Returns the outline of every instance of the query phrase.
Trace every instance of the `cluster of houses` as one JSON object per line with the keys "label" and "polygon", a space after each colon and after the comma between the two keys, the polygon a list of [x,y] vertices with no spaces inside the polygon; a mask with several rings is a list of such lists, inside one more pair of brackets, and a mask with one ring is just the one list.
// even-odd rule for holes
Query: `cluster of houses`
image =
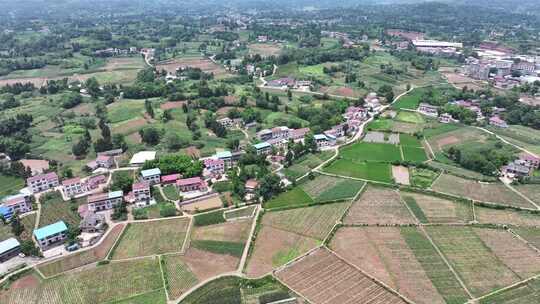
{"label": "cluster of houses", "polygon": [[269,81],[266,84],[267,87],[270,87],[284,90],[289,89],[291,89],[303,91],[310,91],[311,89],[312,82],[311,81],[303,80],[297,80],[293,78],[289,77],[285,77],[281,78]]}
{"label": "cluster of houses", "polygon": [[110,48],[98,50],[94,51],[94,55],[98,57],[107,57],[120,56],[124,56],[132,54],[136,54],[138,51],[136,47],[131,47],[126,49],[114,48]]}
{"label": "cluster of houses", "polygon": [[540,158],[527,153],[521,153],[517,159],[510,162],[506,165],[501,168],[501,174],[509,178],[517,178],[531,176],[534,170],[540,169]]}
{"label": "cluster of houses", "polygon": [[[444,123],[455,123],[459,122],[458,120],[453,118],[449,113],[440,113],[440,107],[425,103],[420,103],[417,109],[417,111],[425,115],[437,118],[438,117],[439,122]],[[486,117],[484,116],[480,107],[480,102],[477,100],[457,100],[449,103],[449,104],[461,107],[469,110],[476,114],[476,121],[480,122],[485,120]],[[488,120],[489,125],[501,128],[507,128],[508,124],[499,115],[507,110],[503,108],[492,107],[492,114]]]}

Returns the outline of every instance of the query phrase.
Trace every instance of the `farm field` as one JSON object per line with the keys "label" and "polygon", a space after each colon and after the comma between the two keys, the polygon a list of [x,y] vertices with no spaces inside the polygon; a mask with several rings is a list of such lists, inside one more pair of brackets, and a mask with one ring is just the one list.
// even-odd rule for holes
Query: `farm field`
{"label": "farm field", "polygon": [[344,203],[335,203],[295,209],[289,210],[269,212],[263,216],[262,225],[267,226],[320,240],[324,240],[335,224],[342,216],[351,203],[346,202]]}
{"label": "farm field", "polygon": [[408,246],[412,251],[416,259],[422,266],[425,272],[442,297],[446,300],[447,303],[465,303],[469,298],[468,294],[456,278],[454,274],[444,261],[435,248],[426,237],[418,228],[412,227],[400,227],[402,237],[404,238]]}
{"label": "farm field", "polygon": [[323,169],[324,172],[344,176],[385,183],[393,183],[393,179],[391,173],[391,165],[386,163],[370,162],[355,162],[344,159],[339,159],[334,161]]}
{"label": "farm field", "polygon": [[24,187],[25,183],[25,181],[21,178],[0,174],[0,197],[9,195],[13,194],[17,192]]}
{"label": "farm field", "polygon": [[281,281],[304,297],[312,303],[316,304],[320,303],[339,304],[349,301],[349,302],[360,301],[365,303],[376,302],[390,304],[407,303],[396,295],[388,291],[373,281],[351,265],[345,262],[324,248],[320,248],[292,264],[276,272],[276,277]]}
{"label": "farm field", "polygon": [[442,127],[442,126],[433,131],[425,133],[427,139],[434,152],[437,153],[442,151],[452,146],[468,144],[486,143],[490,136],[486,133],[482,131],[472,127],[458,127],[454,126],[450,127]]}
{"label": "farm field", "polygon": [[243,207],[224,212],[224,216],[227,221],[241,219],[247,217],[252,217],[255,215],[255,211],[257,208],[257,206],[250,206],[246,207]]}
{"label": "farm field", "polygon": [[295,160],[292,166],[283,169],[283,173],[290,179],[293,180],[298,178],[304,175],[310,171],[310,170],[315,168],[323,162],[331,157],[334,153],[331,151],[325,151],[315,154],[308,154],[299,158],[299,159]]}
{"label": "farm field", "polygon": [[495,182],[498,180],[496,177],[484,175],[480,173],[460,167],[455,165],[443,163],[438,161],[429,161],[428,163],[430,167],[458,176],[462,176],[466,178],[475,180]]}
{"label": "farm field", "polygon": [[135,296],[153,292],[162,289],[163,285],[157,258],[146,258],[137,260],[121,262],[114,262],[106,265],[90,268],[83,271],[72,272],[50,279],[42,280],[36,279],[20,288],[12,288],[0,296],[3,303],[26,304],[81,303],[88,304],[118,301]]}
{"label": "farm field", "polygon": [[106,258],[110,250],[120,235],[124,228],[125,224],[120,224],[111,229],[99,245],[88,250],[78,252],[68,256],[53,261],[45,264],[41,264],[37,269],[46,277],[51,277],[67,271],[73,269],[86,265],[97,262]]}
{"label": "farm field", "polygon": [[540,155],[540,132],[532,128],[527,127],[518,125],[510,125],[508,128],[504,129],[493,127],[487,127],[487,129],[495,133],[503,138],[509,142],[524,148],[527,150]]}
{"label": "farm field", "polygon": [[513,226],[536,227],[540,227],[540,215],[531,213],[527,211],[517,211],[509,209],[498,209],[476,206],[475,207],[475,211],[477,219],[479,223],[509,225]]}
{"label": "farm field", "polygon": [[[425,229],[463,280],[466,285],[473,295],[480,296],[496,289],[505,287],[520,280],[518,276],[499,259],[495,254],[482,240],[472,228],[468,227],[456,227],[430,226]],[[520,242],[516,238],[515,242]]]}
{"label": "farm field", "polygon": [[367,161],[388,162],[399,161],[401,160],[401,154],[398,146],[389,144],[375,143],[369,143],[359,142],[344,148],[340,150],[340,156],[344,159],[354,161],[356,162]]}
{"label": "farm field", "polygon": [[254,43],[248,45],[249,53],[252,54],[258,54],[262,56],[262,57],[275,56],[280,54],[282,48],[281,45],[272,43]]}
{"label": "farm field", "polygon": [[170,73],[175,73],[177,68],[184,67],[200,68],[204,72],[209,73],[213,73],[217,79],[221,79],[230,76],[225,69],[221,66],[214,63],[207,58],[197,57],[185,57],[166,61],[156,64],[156,69],[161,71],[163,69]]}
{"label": "farm field", "polygon": [[422,223],[432,223],[436,224],[447,223],[467,223],[473,220],[472,205],[468,203],[457,202],[433,196],[430,196],[416,193],[406,192],[401,192],[401,196],[409,208]]}
{"label": "farm field", "polygon": [[112,259],[116,260],[121,259],[159,254],[177,252],[181,251],[186,235],[190,220],[187,218],[175,218],[173,219],[167,219],[136,223],[129,223],[125,230],[112,254]]}
{"label": "farm field", "polygon": [[396,102],[391,106],[395,109],[408,109],[415,110],[417,109],[420,102],[420,100],[425,91],[425,89],[421,88],[416,88],[407,94],[403,96]]}
{"label": "farm field", "polygon": [[513,186],[513,187],[528,198],[534,202],[538,204],[540,204],[540,194],[539,185],[537,184],[524,184],[522,185],[517,185]]}
{"label": "farm field", "polygon": [[357,224],[368,224],[372,225],[379,224],[413,224],[415,221],[405,205],[401,201],[399,193],[393,189],[371,186],[369,186],[356,201],[351,206],[347,212],[343,222],[350,225]]}
{"label": "farm field", "polygon": [[523,227],[519,228],[513,228],[512,231],[516,233],[521,237],[531,244],[533,246],[538,249],[540,249],[540,229],[538,228],[528,228]]}
{"label": "farm field", "polygon": [[86,198],[77,199],[75,203],[68,201],[63,201],[60,193],[58,191],[46,193],[41,197],[41,214],[39,220],[39,228],[56,222],[62,220],[69,225],[77,226],[80,222],[80,218],[77,212],[78,206],[86,203]]}
{"label": "farm field", "polygon": [[439,173],[432,170],[414,167],[413,168],[409,168],[411,185],[417,187],[426,189],[431,187],[431,186],[435,180],[439,175]]}
{"label": "farm field", "polygon": [[197,249],[219,254],[226,254],[238,257],[242,255],[246,243],[249,236],[252,220],[244,220],[240,221],[237,221],[205,226],[195,226],[190,241],[190,246]]}
{"label": "farm field", "polygon": [[534,208],[534,206],[517,194],[505,186],[501,183],[484,183],[476,182],[447,174],[442,174],[432,186],[432,189],[439,192],[446,193],[471,199],[479,201],[489,202],[518,207],[530,208]]}
{"label": "farm field", "polygon": [[269,273],[275,268],[283,265],[297,257],[318,246],[321,243],[315,239],[268,226],[262,225],[254,243],[252,244],[253,248],[246,267],[245,272],[248,277],[257,277]]}
{"label": "farm field", "polygon": [[301,184],[300,187],[316,202],[322,202],[346,199],[354,197],[365,183],[361,181],[339,178],[323,175],[318,175],[313,179]]}
{"label": "farm field", "polygon": [[285,207],[298,206],[304,206],[313,203],[313,199],[300,187],[296,187],[291,190],[281,193],[277,197],[273,198],[264,205],[265,209],[269,209]]}
{"label": "farm field", "polygon": [[182,260],[182,261],[190,270],[197,279],[199,281],[204,281],[218,275],[231,272],[237,270],[240,260],[241,259],[229,254],[220,254],[198,249],[191,246],[182,257],[182,255],[174,255]]}
{"label": "farm field", "polygon": [[540,303],[540,279],[537,278],[520,285],[516,287],[488,297],[484,298],[479,301],[480,304],[505,304],[509,303],[514,304],[519,304]]}
{"label": "farm field", "polygon": [[421,163],[419,162],[424,162],[428,160],[428,158],[425,151],[423,147],[421,148],[406,146],[402,146],[401,148],[403,152],[403,157],[405,161],[416,162]]}
{"label": "farm field", "polygon": [[409,247],[405,239],[401,234],[400,228],[396,227],[347,227],[338,229],[329,247],[350,263],[358,267],[407,297],[416,303],[446,303],[439,293],[424,270],[422,264],[418,262],[413,251]]}
{"label": "farm field", "polygon": [[180,256],[173,255],[171,256],[162,256],[162,264],[167,283],[168,281],[167,291],[171,299],[175,299],[179,298],[182,294],[194,286],[199,282],[198,280],[186,264],[182,261]]}
{"label": "farm field", "polygon": [[398,121],[415,124],[421,124],[425,123],[425,120],[422,114],[416,112],[404,111],[399,111],[394,119]]}

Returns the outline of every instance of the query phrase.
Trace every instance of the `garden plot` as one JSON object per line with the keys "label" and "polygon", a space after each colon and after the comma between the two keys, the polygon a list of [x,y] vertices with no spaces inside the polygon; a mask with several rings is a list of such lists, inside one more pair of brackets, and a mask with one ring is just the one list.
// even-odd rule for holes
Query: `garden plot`
{"label": "garden plot", "polygon": [[472,204],[468,203],[455,202],[438,197],[409,192],[401,192],[401,196],[405,202],[418,219],[423,223],[433,223],[437,224],[446,223],[467,223],[473,220],[472,209]]}
{"label": "garden plot", "polygon": [[480,304],[523,304],[540,303],[540,279],[537,278],[515,287],[500,293],[484,298],[479,301]]}
{"label": "garden plot", "polygon": [[167,253],[180,252],[183,246],[190,220],[189,218],[175,218],[173,219],[166,219],[135,223],[129,223],[121,237],[112,255],[112,259],[124,259],[128,258],[153,255]]}
{"label": "garden plot", "polygon": [[350,198],[355,196],[364,184],[365,182],[353,180],[334,177],[323,175],[318,175],[315,179],[307,181],[300,186],[314,201],[318,202],[331,201]]}
{"label": "garden plot", "polygon": [[390,134],[385,133],[381,132],[375,132],[371,131],[373,132],[367,132],[363,139],[364,142],[373,143],[379,143],[392,144],[396,145],[400,143],[400,139],[399,134],[392,133]]}
{"label": "garden plot", "polygon": [[477,182],[462,178],[447,174],[442,174],[435,182],[432,186],[433,190],[440,192],[454,195],[479,201],[497,203],[512,206],[530,208],[535,208],[533,205],[501,183],[487,183]]}
{"label": "garden plot", "polygon": [[333,250],[350,263],[358,267],[388,285],[416,303],[432,304],[445,302],[425,272],[422,266],[417,260],[414,254],[401,234],[400,228],[392,227],[348,227],[338,230],[330,245]]}
{"label": "garden plot", "polygon": [[[105,265],[65,274],[20,288],[13,288],[5,293],[3,297],[8,300],[4,303],[23,304],[54,304],[58,303],[75,304],[86,304],[101,303],[117,301],[138,295],[149,293],[162,289],[163,285],[158,260],[154,258],[147,258],[129,261],[115,262]],[[149,303],[156,303],[154,300]]]}
{"label": "garden plot", "polygon": [[97,262],[106,258],[110,250],[123,230],[125,225],[123,224],[119,224],[112,228],[110,232],[105,237],[98,246],[84,251],[80,251],[63,258],[58,259],[38,266],[39,271],[46,277],[50,277],[72,269],[74,269],[86,265]]}
{"label": "garden plot", "polygon": [[453,267],[458,273],[470,291],[475,296],[480,296],[496,289],[502,288],[520,280],[520,278],[510,269],[492,252],[475,232],[472,228],[455,226],[450,227],[440,226],[427,226],[426,230]]}
{"label": "garden plot", "polygon": [[478,223],[489,224],[494,224],[515,226],[534,227],[540,227],[540,215],[531,213],[527,211],[517,211],[509,209],[497,209],[475,206],[475,212],[477,219]]}
{"label": "garden plot", "polygon": [[339,258],[326,249],[321,248],[285,268],[280,270],[275,273],[276,277],[286,285],[300,294],[312,303],[316,304],[320,303],[335,304],[370,303],[383,303],[388,304],[407,303],[396,295],[375,282],[354,267]]}
{"label": "garden plot", "polygon": [[406,207],[401,201],[399,194],[395,190],[388,188],[382,188],[369,186],[367,190],[361,195],[359,199],[354,202],[348,211],[344,219],[344,224],[368,224],[372,225],[379,224],[411,224],[416,222]]}
{"label": "garden plot", "polygon": [[248,45],[249,53],[252,54],[258,54],[262,56],[263,57],[276,56],[280,53],[282,48],[281,45],[272,43],[253,43],[255,44],[250,44]]}
{"label": "garden plot", "polygon": [[540,273],[540,255],[534,249],[530,248],[527,244],[520,240],[512,234],[504,230],[492,229],[484,229],[478,228],[473,230],[498,258],[502,262],[522,279],[528,278]]}
{"label": "garden plot", "polygon": [[180,256],[176,255],[171,255],[162,257],[164,274],[168,283],[167,289],[170,299],[177,299],[185,292],[196,285],[199,281],[191,271],[187,265],[182,261]]}
{"label": "garden plot", "polygon": [[262,222],[263,226],[269,226],[274,228],[291,232],[304,236],[313,238],[323,241],[332,228],[342,216],[351,203],[337,203],[327,204],[303,208],[299,208],[290,210],[269,212],[264,215]]}
{"label": "garden plot", "polygon": [[320,242],[314,239],[268,226],[263,225],[253,245],[253,250],[250,257],[245,271],[248,277],[259,277],[270,272],[275,268],[283,265],[297,257],[318,246]]}

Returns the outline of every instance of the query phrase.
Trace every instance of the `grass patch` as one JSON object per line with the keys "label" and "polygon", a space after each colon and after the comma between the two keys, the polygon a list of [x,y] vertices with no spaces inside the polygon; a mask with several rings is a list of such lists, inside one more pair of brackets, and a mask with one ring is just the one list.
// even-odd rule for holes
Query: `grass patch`
{"label": "grass patch", "polygon": [[178,192],[175,186],[173,185],[167,185],[162,188],[163,190],[163,192],[167,199],[172,200],[174,201],[179,200],[180,197]]}
{"label": "grass patch", "polygon": [[25,183],[25,182],[22,178],[0,174],[0,197],[10,195],[17,193],[20,189],[24,187]]}
{"label": "grass patch", "polygon": [[194,225],[197,226],[205,226],[217,224],[226,222],[225,221],[224,212],[224,210],[216,210],[218,211],[214,211],[201,214],[195,216],[194,219]]}
{"label": "grass patch", "polygon": [[415,167],[411,167],[413,168],[409,168],[410,176],[410,181],[412,186],[426,189],[431,187],[432,184],[437,177],[439,173],[432,170],[421,168]]}
{"label": "grass patch", "polygon": [[245,245],[244,243],[238,242],[219,241],[213,240],[192,240],[190,245],[198,249],[218,254],[224,254],[231,255],[236,257],[240,257],[242,256]]}
{"label": "grass patch", "polygon": [[306,205],[312,203],[313,203],[313,199],[300,187],[296,187],[291,190],[283,193],[282,193],[276,197],[265,203],[265,208],[268,209],[285,207]]}
{"label": "grass patch", "polygon": [[362,162],[358,163],[345,159],[338,159],[330,164],[330,165],[324,168],[324,171],[333,174],[353,177],[368,180],[387,183],[393,183],[393,179],[391,173],[391,168],[390,164],[385,163],[367,162]]}

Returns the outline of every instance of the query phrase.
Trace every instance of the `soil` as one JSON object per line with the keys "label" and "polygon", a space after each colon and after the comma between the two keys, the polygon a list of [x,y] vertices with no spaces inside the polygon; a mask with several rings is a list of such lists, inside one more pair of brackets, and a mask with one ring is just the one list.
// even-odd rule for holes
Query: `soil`
{"label": "soil", "polygon": [[170,102],[166,102],[160,105],[160,109],[165,110],[180,108],[187,102],[184,101],[168,101]]}
{"label": "soil", "polygon": [[189,248],[183,258],[183,260],[189,267],[199,281],[203,281],[217,275],[234,271],[239,263],[239,259],[230,255],[224,255],[216,254],[193,248]]}
{"label": "soil", "polygon": [[398,184],[406,185],[410,185],[408,168],[403,166],[392,166],[392,173],[395,180]]}

